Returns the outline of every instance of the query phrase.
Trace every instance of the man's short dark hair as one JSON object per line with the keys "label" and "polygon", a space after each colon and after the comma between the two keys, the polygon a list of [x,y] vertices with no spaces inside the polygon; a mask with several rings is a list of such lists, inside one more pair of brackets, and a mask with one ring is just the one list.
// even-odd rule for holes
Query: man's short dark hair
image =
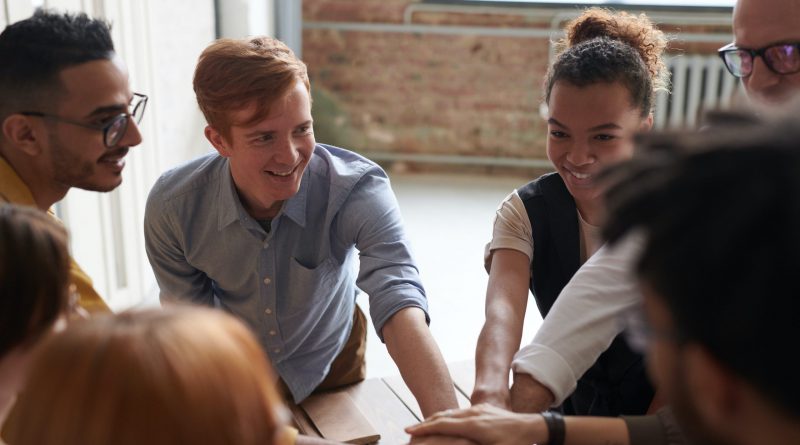
{"label": "man's short dark hair", "polygon": [[610,214],[605,233],[612,242],[633,229],[642,229],[647,241],[636,267],[639,278],[667,305],[673,318],[679,341],[703,345],[719,362],[759,390],[763,396],[787,413],[800,417],[800,386],[794,384],[800,369],[791,355],[797,350],[800,304],[800,122],[798,108],[792,108],[784,120],[755,123],[734,116],[726,121],[737,125],[726,125],[718,114],[716,127],[698,133],[677,135],[657,135],[643,145],[645,154],[622,167],[607,195]]}
{"label": "man's short dark hair", "polygon": [[43,9],[37,9],[32,17],[9,25],[0,35],[0,101],[0,123],[10,114],[21,111],[40,111],[57,100],[60,89],[59,73],[66,68],[94,60],[111,59],[115,53],[110,31],[110,25],[105,21],[91,18],[83,13],[78,14],[60,13]]}

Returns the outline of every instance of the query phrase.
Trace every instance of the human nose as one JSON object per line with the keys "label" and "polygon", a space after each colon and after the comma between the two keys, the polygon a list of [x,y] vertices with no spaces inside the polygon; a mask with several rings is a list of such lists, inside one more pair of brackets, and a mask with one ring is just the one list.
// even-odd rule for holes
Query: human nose
{"label": "human nose", "polygon": [[131,116],[127,116],[128,122],[124,135],[117,145],[127,147],[132,147],[140,144],[143,139],[138,125],[135,120]]}
{"label": "human nose", "polygon": [[575,166],[580,166],[590,164],[594,162],[594,156],[588,143],[579,142],[574,144],[567,153],[567,161]]}
{"label": "human nose", "polygon": [[751,93],[760,93],[771,87],[780,81],[779,74],[777,74],[767,67],[762,57],[755,57],[753,61],[753,66],[750,75],[744,78],[743,81],[745,88]]}
{"label": "human nose", "polygon": [[297,162],[299,155],[298,149],[291,139],[285,139],[279,146],[276,151],[274,157],[275,161],[281,164],[289,166],[294,166]]}

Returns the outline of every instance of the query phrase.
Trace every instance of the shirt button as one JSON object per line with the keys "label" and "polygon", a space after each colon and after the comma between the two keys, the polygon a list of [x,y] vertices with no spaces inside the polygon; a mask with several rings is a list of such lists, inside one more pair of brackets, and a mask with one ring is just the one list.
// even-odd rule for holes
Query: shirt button
{"label": "shirt button", "polygon": [[273,352],[276,353],[280,353],[281,351],[281,349],[273,349]]}
{"label": "shirt button", "polygon": [[263,281],[265,285],[269,285],[271,283],[271,279],[269,278],[265,278]]}
{"label": "shirt button", "polygon": [[269,315],[270,314],[272,314],[272,310],[268,308],[268,309],[265,310],[265,313]]}
{"label": "shirt button", "polygon": [[274,336],[276,335],[276,331],[274,330],[270,330],[269,333],[270,336]]}
{"label": "shirt button", "polygon": [[265,242],[263,245],[263,248],[266,249],[269,247],[269,243]]}

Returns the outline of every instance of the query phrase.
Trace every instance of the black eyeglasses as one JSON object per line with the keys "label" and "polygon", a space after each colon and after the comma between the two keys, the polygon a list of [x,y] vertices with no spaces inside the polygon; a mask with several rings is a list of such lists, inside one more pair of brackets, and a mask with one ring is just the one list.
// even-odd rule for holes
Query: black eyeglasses
{"label": "black eyeglasses", "polygon": [[122,113],[109,119],[105,124],[94,125],[76,121],[61,117],[56,115],[32,111],[26,111],[18,113],[27,116],[36,116],[55,120],[73,125],[96,130],[103,132],[104,144],[106,148],[112,148],[116,146],[125,134],[128,126],[129,119],[133,119],[138,126],[144,113],[148,99],[146,95],[137,93],[133,93],[133,98],[130,105],[132,111]]}
{"label": "black eyeglasses", "polygon": [[738,48],[732,43],[725,46],[719,49],[718,53],[724,62],[729,72],[736,77],[741,78],[748,77],[752,72],[756,57],[760,56],[768,68],[776,74],[792,74],[800,71],[800,42],[794,43],[781,43],[772,45],[758,49],[752,49]]}

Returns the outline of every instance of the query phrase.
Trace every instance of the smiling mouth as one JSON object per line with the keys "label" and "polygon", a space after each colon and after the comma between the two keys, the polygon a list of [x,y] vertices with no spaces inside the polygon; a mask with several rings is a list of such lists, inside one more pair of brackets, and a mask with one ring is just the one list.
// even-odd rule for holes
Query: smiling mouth
{"label": "smiling mouth", "polygon": [[576,178],[580,180],[584,180],[588,179],[592,177],[592,175],[588,173],[582,173],[571,170],[567,168],[565,168],[566,171]]}
{"label": "smiling mouth", "polygon": [[287,177],[291,175],[296,171],[297,167],[298,166],[296,166],[291,169],[287,171],[282,172],[276,171],[270,171],[268,170],[265,172],[272,176],[281,177]]}
{"label": "smiling mouth", "polygon": [[115,164],[122,162],[128,153],[128,149],[124,148],[114,152],[102,157],[99,161],[101,162]]}

